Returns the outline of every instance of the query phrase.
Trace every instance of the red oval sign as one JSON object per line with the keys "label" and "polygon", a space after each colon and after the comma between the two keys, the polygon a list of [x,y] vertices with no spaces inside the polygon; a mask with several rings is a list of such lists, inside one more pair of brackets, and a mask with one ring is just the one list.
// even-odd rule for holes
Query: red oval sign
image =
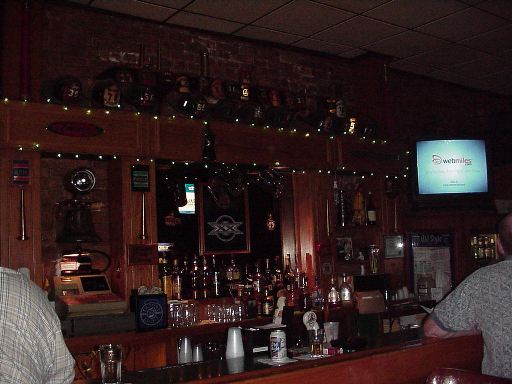
{"label": "red oval sign", "polygon": [[47,130],[60,135],[72,137],[91,137],[99,135],[105,131],[103,129],[95,125],[86,123],[78,122],[54,122],[47,125]]}

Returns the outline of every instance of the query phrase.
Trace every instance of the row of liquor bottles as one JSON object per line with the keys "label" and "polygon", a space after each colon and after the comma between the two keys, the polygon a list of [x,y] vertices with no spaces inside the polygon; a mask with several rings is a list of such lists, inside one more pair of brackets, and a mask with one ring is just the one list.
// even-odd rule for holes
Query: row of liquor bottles
{"label": "row of liquor bottles", "polygon": [[279,128],[287,128],[310,132],[322,132],[332,134],[350,133],[371,136],[375,134],[376,123],[368,119],[359,119],[349,111],[340,85],[334,86],[329,96],[324,97],[311,94],[306,88],[295,92],[254,85],[251,79],[251,71],[240,69],[238,81],[226,81],[210,76],[207,56],[202,55],[201,76],[192,76],[156,70],[147,66],[139,68],[121,67],[110,67],[95,77],[95,84],[91,89],[89,97],[85,97],[82,85],[78,78],[70,76],[63,76],[48,83],[43,91],[43,96],[47,101],[69,105],[85,105],[100,108],[134,110],[138,112],[165,115],[181,114],[188,117],[219,120]]}
{"label": "row of liquor bottles", "polygon": [[497,253],[496,251],[495,234],[480,234],[476,236],[472,236],[471,241],[471,251],[473,259],[478,260],[491,260],[496,259]]}
{"label": "row of liquor bottles", "polygon": [[230,261],[222,266],[218,261],[215,255],[207,257],[194,257],[191,263],[185,258],[180,259],[174,256],[172,258],[164,257],[160,258],[159,271],[162,289],[169,299],[179,300],[188,299],[193,299],[197,300],[230,296],[241,301],[245,304],[249,317],[260,315],[265,316],[273,316],[279,297],[285,297],[284,305],[293,307],[300,310],[308,310],[314,308],[322,309],[325,301],[318,279],[315,282],[314,286],[310,287],[305,273],[296,268],[292,270],[290,255],[285,256],[284,269],[280,261],[281,256],[276,256],[273,260],[266,258],[263,263],[246,264],[243,268],[236,261],[235,256],[231,256]]}

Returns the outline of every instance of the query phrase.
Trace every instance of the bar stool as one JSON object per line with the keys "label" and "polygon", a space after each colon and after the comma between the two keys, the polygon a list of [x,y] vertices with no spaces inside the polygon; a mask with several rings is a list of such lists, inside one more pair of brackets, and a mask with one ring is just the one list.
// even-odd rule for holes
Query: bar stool
{"label": "bar stool", "polygon": [[427,378],[424,384],[508,384],[512,383],[512,380],[504,378],[482,374],[478,372],[454,368],[436,368]]}

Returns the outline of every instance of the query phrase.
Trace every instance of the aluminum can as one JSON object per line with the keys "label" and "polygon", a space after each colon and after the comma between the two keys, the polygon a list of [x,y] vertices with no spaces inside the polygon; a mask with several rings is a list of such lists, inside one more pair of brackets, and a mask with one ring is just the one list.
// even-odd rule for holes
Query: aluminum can
{"label": "aluminum can", "polygon": [[273,330],[270,335],[270,354],[271,360],[281,361],[287,358],[286,337],[286,333],[282,330]]}

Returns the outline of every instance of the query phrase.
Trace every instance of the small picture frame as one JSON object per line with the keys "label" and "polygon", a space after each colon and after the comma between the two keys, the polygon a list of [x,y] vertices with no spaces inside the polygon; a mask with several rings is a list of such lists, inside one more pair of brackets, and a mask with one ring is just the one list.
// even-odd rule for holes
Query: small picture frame
{"label": "small picture frame", "polygon": [[353,253],[352,238],[350,237],[337,237],[336,240],[336,258],[338,262],[349,261],[353,259]]}
{"label": "small picture frame", "polygon": [[385,235],[384,238],[384,247],[385,249],[384,256],[386,259],[397,258],[402,258],[404,255],[404,240],[402,235]]}

